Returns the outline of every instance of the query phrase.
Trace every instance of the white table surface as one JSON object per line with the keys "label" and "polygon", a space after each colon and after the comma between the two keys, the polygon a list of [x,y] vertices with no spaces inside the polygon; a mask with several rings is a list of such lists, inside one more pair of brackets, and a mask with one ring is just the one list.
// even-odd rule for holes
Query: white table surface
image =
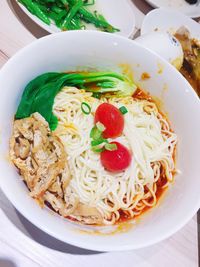
{"label": "white table surface", "polygon": [[[0,190],[0,267],[34,267],[38,266],[47,267],[94,267],[119,267],[123,266],[132,267],[198,267],[198,245],[197,222],[196,216],[182,229],[177,233],[167,240],[153,246],[147,248],[134,251],[111,253],[97,253],[85,250],[65,244],[51,237],[38,229],[18,213]],[[44,36],[48,33],[35,24],[24,14],[18,8],[14,0],[0,0],[0,68],[5,64],[7,60],[21,48],[38,38]],[[150,6],[142,0],[132,0],[136,16],[137,22],[136,26],[139,28],[146,13],[151,10]],[[3,173],[1,173],[0,178],[3,179]]]}

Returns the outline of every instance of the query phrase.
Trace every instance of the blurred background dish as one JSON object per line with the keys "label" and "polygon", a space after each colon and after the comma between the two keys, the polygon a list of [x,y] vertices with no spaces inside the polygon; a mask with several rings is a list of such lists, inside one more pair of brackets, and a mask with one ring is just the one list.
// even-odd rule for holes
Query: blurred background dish
{"label": "blurred background dish", "polygon": [[183,62],[183,51],[182,47],[180,43],[174,36],[169,33],[165,32],[149,32],[151,33],[144,34],[135,39],[135,41],[139,43],[143,46],[155,52],[165,59],[170,63],[177,69],[178,69],[179,71],[182,66]]}
{"label": "blurred background dish", "polygon": [[[180,12],[163,8],[159,8],[153,10],[146,15],[143,21],[141,28],[141,34],[144,34],[155,31],[158,32],[166,31],[172,34],[174,34],[180,27],[184,26],[188,28],[190,32],[192,38],[195,38],[200,39],[200,24]],[[199,15],[200,17],[200,12]]]}
{"label": "blurred background dish", "polygon": [[[103,15],[108,22],[113,26],[120,30],[116,33],[118,34],[126,37],[130,37],[133,33],[135,29],[135,17],[133,9],[130,1],[126,0],[117,1],[113,0],[97,0],[94,2],[96,2],[94,6],[88,6],[87,8],[93,11],[97,10],[96,11],[100,14]],[[44,29],[50,33],[54,33],[62,31],[55,24],[55,23],[51,21],[52,22],[49,26],[41,20],[36,16],[27,10],[28,9],[17,0],[16,1],[16,2],[23,11],[37,24]],[[97,30],[94,25],[90,24],[86,24],[86,29],[91,30]]]}
{"label": "blurred background dish", "polygon": [[198,0],[197,3],[193,4],[189,4],[188,1],[184,0],[146,0],[150,5],[156,8],[160,7],[164,8],[168,8],[170,9],[179,11],[190,17],[195,18],[199,17],[200,15],[200,4]]}
{"label": "blurred background dish", "polygon": [[[163,43],[161,37],[158,41],[155,36],[160,35],[166,34],[170,34],[177,38],[181,44],[184,55],[183,66],[178,68],[183,75],[190,83],[200,97],[200,25],[195,21],[179,12],[171,10],[160,8],[161,9],[156,9],[148,13],[143,22],[141,30],[142,37],[139,38],[145,39],[145,36],[153,35],[154,37],[154,41],[151,40],[151,44],[143,41],[143,45],[152,50],[156,52],[169,61],[170,61],[168,57],[171,56],[172,47],[167,49],[167,42]],[[174,53],[176,53],[178,47],[174,48]],[[173,61],[176,63],[181,61]]]}

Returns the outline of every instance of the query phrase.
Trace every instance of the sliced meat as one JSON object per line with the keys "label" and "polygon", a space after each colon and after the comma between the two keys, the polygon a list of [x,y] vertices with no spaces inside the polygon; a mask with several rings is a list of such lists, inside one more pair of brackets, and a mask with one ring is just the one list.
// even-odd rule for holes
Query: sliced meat
{"label": "sliced meat", "polygon": [[63,212],[63,216],[66,217],[73,213],[76,208],[77,208],[79,200],[78,199],[78,198],[75,193],[71,187],[67,187],[65,191],[64,190],[64,194],[65,206]]}
{"label": "sliced meat", "polygon": [[47,191],[48,192],[45,192],[44,196],[44,200],[48,202],[50,204],[54,211],[58,212],[61,216],[62,215],[61,213],[63,209],[64,205],[64,203],[63,199],[54,195],[54,194]]}
{"label": "sliced meat", "polygon": [[73,217],[77,220],[86,224],[91,224],[89,225],[95,224],[100,225],[98,224],[102,224],[103,220],[103,218],[101,214],[97,209],[98,208],[88,206],[84,204],[80,203],[79,203],[77,207],[74,211],[73,213]]}
{"label": "sliced meat", "polygon": [[16,154],[16,156],[24,160],[25,159],[28,157],[30,150],[30,144],[28,140],[27,139],[19,138],[18,141],[18,143],[15,143],[15,149],[14,147]]}
{"label": "sliced meat", "polygon": [[52,184],[53,183],[55,182],[56,178],[60,171],[56,165],[56,162],[55,164],[51,164],[42,175],[38,176],[37,174],[37,183],[36,181],[33,189],[30,194],[31,196],[35,198],[42,197],[44,194]]}
{"label": "sliced meat", "polygon": [[[10,141],[10,158],[19,170],[30,191],[30,195],[41,202],[46,191],[54,184],[54,191],[57,195],[64,196],[64,191],[70,180],[70,174],[67,162],[66,152],[62,143],[58,137],[51,133],[48,124],[42,116],[38,113],[34,113],[31,117],[14,121],[13,135]],[[55,185],[56,181],[60,181],[61,185]],[[59,192],[55,192],[56,187]],[[62,194],[60,190],[63,190]]]}
{"label": "sliced meat", "polygon": [[60,178],[58,175],[54,183],[50,184],[52,185],[48,188],[48,191],[54,194],[59,197],[64,198],[63,190],[61,180],[60,182]]}
{"label": "sliced meat", "polygon": [[61,216],[66,217],[67,217],[72,214],[73,210],[74,211],[78,204],[78,198],[74,197],[74,195],[70,193],[72,193],[74,193],[70,190],[68,191],[70,194],[70,197],[69,201],[71,202],[66,203],[64,199],[62,197],[55,195],[56,194],[48,191],[45,192],[44,196],[44,200],[48,202],[54,210],[60,214]]}
{"label": "sliced meat", "polygon": [[45,202],[47,201],[55,211],[64,217],[72,216],[77,220],[86,224],[102,224],[103,219],[100,213],[96,208],[87,206],[79,202],[79,198],[69,184],[71,178],[69,168],[67,162],[67,157],[61,140],[54,134],[50,130],[47,123],[41,115],[35,112],[31,117],[20,120],[14,121],[13,135],[10,141],[10,158],[19,170],[30,191],[30,195],[43,207]]}

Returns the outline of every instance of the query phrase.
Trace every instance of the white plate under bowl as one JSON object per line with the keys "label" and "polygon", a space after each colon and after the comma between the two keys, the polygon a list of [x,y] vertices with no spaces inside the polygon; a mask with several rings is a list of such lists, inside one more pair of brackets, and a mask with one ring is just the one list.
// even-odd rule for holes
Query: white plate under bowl
{"label": "white plate under bowl", "polygon": [[[130,0],[96,0],[96,3],[94,7],[91,7],[95,10],[96,10],[106,18],[110,24],[119,29],[120,29],[120,32],[115,33],[126,37],[131,37],[134,32],[135,28],[135,16],[131,1],[130,3]],[[53,23],[50,25],[48,25],[43,22],[38,18],[30,13],[25,7],[16,0],[16,1],[21,9],[37,24],[44,29],[50,33],[54,33],[61,32],[61,30]],[[99,30],[90,24],[87,24],[87,30]]]}
{"label": "white plate under bowl", "polygon": [[[72,31],[61,33],[53,34],[38,40],[23,49],[7,62],[0,71],[0,86],[1,90],[0,105],[0,187],[10,201],[25,217],[39,228],[56,238],[70,244],[91,250],[108,251],[130,250],[149,246],[169,237],[186,224],[194,215],[200,207],[200,197],[199,190],[200,186],[199,171],[200,131],[200,102],[194,91],[185,79],[172,66],[157,55],[131,40],[115,35],[94,31]],[[175,177],[175,182],[166,192],[164,197],[156,207],[140,218],[136,224],[125,228],[121,227],[124,232],[119,231],[110,235],[105,233],[107,227],[99,228],[104,234],[96,234],[97,227],[87,227],[70,222],[46,208],[41,209],[29,195],[28,190],[22,181],[16,169],[8,160],[9,140],[12,130],[13,118],[20,100],[23,90],[27,83],[36,76],[48,71],[69,71],[93,69],[99,69],[103,71],[118,71],[121,64],[132,69],[135,81],[140,87],[146,89],[154,96],[160,99],[163,104],[162,110],[166,111],[173,128],[178,136],[178,146],[177,167],[181,173]],[[141,75],[146,72],[152,77],[142,82]],[[115,227],[111,227],[113,231]]]}
{"label": "white plate under bowl", "polygon": [[174,34],[179,28],[183,26],[187,27],[190,32],[192,38],[196,38],[196,39],[200,40],[200,24],[195,21],[192,19],[177,11],[167,9],[163,8],[159,8],[149,12],[145,17],[141,28],[141,35],[146,34],[154,31],[159,32],[168,32],[172,34]]}
{"label": "white plate under bowl", "polygon": [[[200,4],[197,4],[191,5],[184,0],[146,0],[150,5],[156,8],[160,7],[165,8],[170,8],[170,9],[179,11],[183,13],[188,16],[195,18],[200,17]],[[168,18],[169,20],[171,19],[169,18]]]}

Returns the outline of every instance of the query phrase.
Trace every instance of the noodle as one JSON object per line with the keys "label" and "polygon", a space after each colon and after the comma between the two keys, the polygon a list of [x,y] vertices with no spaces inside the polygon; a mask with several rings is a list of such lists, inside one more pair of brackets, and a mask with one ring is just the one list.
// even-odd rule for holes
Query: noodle
{"label": "noodle", "polygon": [[[129,97],[120,98],[112,97],[108,99],[96,99],[92,97],[92,94],[72,87],[64,87],[60,93],[56,96],[53,110],[59,121],[55,134],[61,139],[67,154],[69,167],[72,178],[68,186],[79,200],[82,203],[88,206],[96,207],[102,216],[104,224],[113,224],[119,220],[122,213],[128,217],[134,217],[141,213],[147,206],[151,207],[156,205],[157,201],[156,194],[159,180],[165,177],[166,181],[163,187],[173,180],[173,175],[175,167],[173,158],[177,141],[177,135],[171,131],[169,123],[166,119],[158,110],[155,103],[145,100],[140,100]],[[108,102],[119,108],[124,105],[127,107],[128,113],[124,115],[125,121],[125,127],[122,135],[114,140],[119,142],[131,150],[133,154],[131,166],[124,171],[119,173],[112,173],[105,170],[100,161],[100,155],[91,150],[90,139],[90,132],[94,124],[94,115],[99,103]],[[80,107],[82,102],[87,102],[91,108],[91,113],[88,115],[83,114]],[[74,218],[72,213],[71,218]]]}

